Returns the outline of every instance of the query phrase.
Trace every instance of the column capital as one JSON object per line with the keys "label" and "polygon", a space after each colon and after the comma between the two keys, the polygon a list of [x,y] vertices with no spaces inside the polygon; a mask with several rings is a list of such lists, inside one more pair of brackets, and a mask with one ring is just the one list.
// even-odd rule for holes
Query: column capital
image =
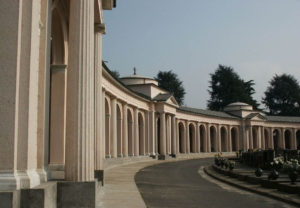
{"label": "column capital", "polygon": [[96,33],[106,34],[106,26],[103,22],[102,24],[100,23],[96,23],[94,26],[95,30],[95,34]]}

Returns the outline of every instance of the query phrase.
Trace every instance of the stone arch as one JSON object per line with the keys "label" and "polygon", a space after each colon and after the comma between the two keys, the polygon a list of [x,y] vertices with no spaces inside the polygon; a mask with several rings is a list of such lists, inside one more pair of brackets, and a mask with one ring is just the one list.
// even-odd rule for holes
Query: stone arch
{"label": "stone arch", "polygon": [[296,133],[296,146],[297,150],[300,150],[300,130],[297,130]]}
{"label": "stone arch", "polygon": [[110,102],[107,97],[106,99],[105,97],[105,156],[107,157],[111,157],[110,149],[110,145],[111,127],[110,123],[111,119],[111,111]]}
{"label": "stone arch", "polygon": [[178,123],[178,128],[179,132],[178,130],[179,134],[178,132],[179,144],[179,152],[182,153],[186,153],[185,144],[185,127],[183,123],[181,122]]}
{"label": "stone arch", "polygon": [[221,152],[227,152],[228,150],[227,145],[228,147],[228,141],[227,143],[228,138],[228,134],[227,130],[223,125],[220,129],[221,133],[220,136],[221,134]]}
{"label": "stone arch", "polygon": [[238,141],[239,143],[238,138],[239,138],[238,135],[238,131],[237,127],[232,127],[231,130],[231,139],[232,151],[238,151]]}
{"label": "stone arch", "polygon": [[271,148],[270,142],[271,138],[270,140],[270,134],[268,129],[264,129],[264,136],[265,140],[264,138],[265,142],[265,149],[267,149]]}
{"label": "stone arch", "polygon": [[292,147],[292,134],[291,130],[287,129],[286,131],[285,129],[284,135],[284,139],[285,149],[291,149]]}
{"label": "stone arch", "polygon": [[254,127],[252,130],[252,135],[253,145],[253,149],[258,149],[259,148],[258,133],[258,129]]}
{"label": "stone arch", "polygon": [[139,139],[138,137],[139,147],[139,155],[144,155],[145,153],[145,125],[144,121],[145,122],[143,114],[140,111],[138,114],[138,131]]}
{"label": "stone arch", "polygon": [[196,151],[196,128],[194,124],[192,123],[190,123],[188,127],[189,129],[189,146],[190,152],[195,153]]}
{"label": "stone arch", "polygon": [[60,4],[56,4],[56,5],[52,10],[52,14],[51,35],[51,59],[50,61],[52,65],[63,64],[67,64],[68,58],[68,32],[66,20],[63,14],[62,15],[62,10],[60,6]]}
{"label": "stone arch", "polygon": [[120,104],[117,104],[117,130],[116,128],[117,134],[117,154],[120,158],[121,157],[123,156],[122,149],[122,123],[123,117],[122,112],[122,108]]}
{"label": "stone arch", "polygon": [[128,130],[127,128],[128,140],[128,155],[130,156],[134,156],[134,146],[133,131],[134,133],[133,128],[134,128],[133,119],[133,114],[132,110],[128,108],[127,111],[127,126]]}
{"label": "stone arch", "polygon": [[[44,77],[39,85],[38,105],[45,107],[44,103],[48,101],[42,96],[46,96],[49,92],[49,151],[48,155],[49,169],[51,169],[51,165],[65,165],[65,153],[66,131],[66,86],[67,82],[66,75],[66,70],[68,47],[68,39],[67,34],[66,19],[62,16],[60,11],[61,5],[58,4],[52,8],[51,25],[51,39],[50,62],[50,87],[43,88],[46,86],[45,80],[47,80],[48,68],[39,67],[39,77]],[[39,118],[45,117],[42,113],[37,113]],[[47,55],[43,53],[40,58],[42,58],[49,55],[47,51]],[[40,106],[37,110],[41,110]],[[39,121],[38,125],[42,125]],[[44,118],[41,120],[45,121]]]}
{"label": "stone arch", "polygon": [[280,135],[281,137],[280,132],[278,129],[274,129],[273,132],[273,139],[272,137],[273,141],[273,146],[274,150],[278,150],[280,147]]}
{"label": "stone arch", "polygon": [[206,144],[207,136],[206,129],[204,125],[200,125],[199,127],[200,135],[200,152],[205,152],[206,150]]}
{"label": "stone arch", "polygon": [[217,152],[218,150],[217,145],[218,147],[217,138],[217,131],[215,126],[211,126],[210,129],[210,140],[211,148],[211,152]]}

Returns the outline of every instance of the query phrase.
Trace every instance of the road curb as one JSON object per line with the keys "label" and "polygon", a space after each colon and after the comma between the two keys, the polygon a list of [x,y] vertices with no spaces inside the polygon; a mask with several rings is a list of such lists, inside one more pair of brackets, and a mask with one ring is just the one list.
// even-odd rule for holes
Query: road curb
{"label": "road curb", "polygon": [[282,193],[277,191],[277,193],[269,191],[265,191],[258,189],[253,188],[249,186],[240,184],[234,181],[233,179],[227,178],[218,173],[217,173],[213,170],[212,166],[206,166],[208,167],[204,167],[204,172],[208,175],[220,181],[236,187],[244,190],[248,191],[265,196],[281,201],[285,202],[289,204],[294,205],[298,207],[300,207],[300,200],[291,198],[291,195],[289,194]]}

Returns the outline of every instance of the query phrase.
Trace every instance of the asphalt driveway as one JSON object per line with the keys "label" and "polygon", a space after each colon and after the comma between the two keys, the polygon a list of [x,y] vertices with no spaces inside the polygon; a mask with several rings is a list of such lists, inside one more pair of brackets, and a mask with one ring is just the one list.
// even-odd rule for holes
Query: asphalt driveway
{"label": "asphalt driveway", "polygon": [[191,160],[175,162],[165,163],[144,168],[136,174],[135,181],[142,196],[148,208],[161,207],[178,207],[182,208],[193,207],[203,207],[207,208],[222,207],[231,207],[246,208],[251,207],[255,208],[284,207],[293,207],[285,203],[262,196],[234,188],[216,181],[201,173],[201,166],[205,166],[212,163],[214,159],[199,159],[195,160]]}

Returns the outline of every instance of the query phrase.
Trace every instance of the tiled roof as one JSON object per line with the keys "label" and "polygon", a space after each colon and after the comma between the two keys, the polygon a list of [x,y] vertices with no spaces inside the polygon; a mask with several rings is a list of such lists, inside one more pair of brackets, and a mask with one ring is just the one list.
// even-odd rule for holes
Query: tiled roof
{"label": "tiled roof", "polygon": [[300,123],[300,117],[296,117],[284,116],[266,116],[267,120],[273,122],[287,122]]}
{"label": "tiled roof", "polygon": [[233,116],[224,112],[219,111],[215,111],[199,109],[187,107],[180,106],[182,107],[177,108],[180,110],[191,113],[204,115],[209,116],[219,117],[221,118],[238,119],[238,117]]}
{"label": "tiled roof", "polygon": [[244,118],[249,119],[251,119],[258,115],[259,115],[265,118],[266,120],[266,117],[265,116],[260,114],[261,113],[251,113]]}
{"label": "tiled roof", "polygon": [[155,97],[152,99],[155,101],[167,101],[171,96],[172,98],[172,94],[168,93],[164,94],[161,93],[159,94]]}

